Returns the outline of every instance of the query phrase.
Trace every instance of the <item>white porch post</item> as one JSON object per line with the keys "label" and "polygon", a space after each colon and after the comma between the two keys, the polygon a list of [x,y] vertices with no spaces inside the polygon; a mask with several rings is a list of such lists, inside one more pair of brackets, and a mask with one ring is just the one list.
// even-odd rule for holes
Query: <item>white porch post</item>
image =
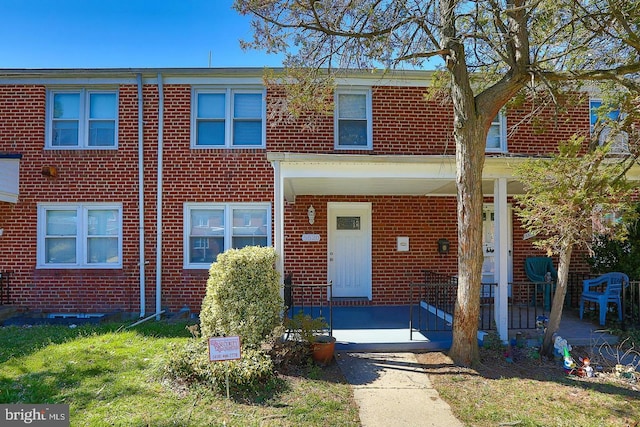
{"label": "white porch post", "polygon": [[284,183],[281,170],[281,161],[273,161],[272,165],[274,169],[274,205],[273,209],[274,219],[274,229],[273,233],[274,239],[274,247],[278,255],[278,259],[276,263],[276,269],[281,274],[281,278],[284,279],[284,205],[284,190],[283,192]]}
{"label": "white porch post", "polygon": [[495,322],[500,339],[505,343],[508,339],[508,252],[509,248],[508,239],[508,228],[509,220],[508,215],[507,192],[507,187],[506,178],[499,178],[494,181],[495,237],[495,256],[496,280],[498,284],[495,296]]}

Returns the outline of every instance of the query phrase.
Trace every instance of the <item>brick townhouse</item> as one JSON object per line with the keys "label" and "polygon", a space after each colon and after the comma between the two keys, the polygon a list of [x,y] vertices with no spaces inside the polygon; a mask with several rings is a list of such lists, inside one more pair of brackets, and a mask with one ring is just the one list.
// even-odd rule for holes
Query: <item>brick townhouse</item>
{"label": "brick townhouse", "polygon": [[[452,136],[452,107],[441,99],[425,97],[433,74],[429,72],[407,72],[384,75],[357,72],[337,82],[333,116],[323,117],[311,131],[300,123],[270,124],[269,101],[280,95],[266,90],[262,80],[263,69],[116,69],[0,70],[0,271],[11,272],[10,302],[25,309],[49,312],[125,312],[148,316],[165,307],[173,311],[185,306],[198,313],[209,267],[222,250],[250,245],[273,245],[280,255],[278,269],[291,274],[297,284],[333,284],[333,296],[347,304],[395,305],[408,303],[410,283],[422,280],[425,269],[448,275],[456,275],[455,145]],[[529,156],[543,156],[555,150],[558,142],[575,134],[589,135],[591,107],[599,100],[586,96],[558,116],[551,106],[536,112],[536,120],[528,120],[533,104],[525,102],[496,117],[487,140],[483,187],[485,196],[483,281],[496,282],[499,273],[510,281],[525,280],[524,258],[537,254],[511,210],[512,196],[522,189],[513,176],[512,165]],[[500,253],[508,259],[497,272],[495,258]]]}

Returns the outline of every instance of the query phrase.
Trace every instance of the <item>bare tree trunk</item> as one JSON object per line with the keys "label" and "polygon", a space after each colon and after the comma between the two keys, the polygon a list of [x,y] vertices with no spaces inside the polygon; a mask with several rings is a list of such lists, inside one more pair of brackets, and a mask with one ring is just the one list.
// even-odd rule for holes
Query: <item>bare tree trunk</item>
{"label": "bare tree trunk", "polygon": [[484,164],[484,151],[486,135],[483,122],[479,119],[474,95],[466,63],[464,46],[456,35],[454,10],[456,5],[456,0],[443,0],[440,5],[442,16],[442,46],[448,53],[444,58],[451,77],[451,95],[454,112],[454,137],[456,144],[456,170],[458,238],[458,287],[453,322],[453,337],[449,355],[456,363],[469,366],[478,360],[479,352],[477,339],[482,258],[482,172]]}
{"label": "bare tree trunk", "polygon": [[478,360],[479,356],[477,337],[479,318],[482,259],[482,209],[483,205],[482,182],[482,171],[484,163],[484,141],[486,134],[476,121],[475,125],[470,124],[456,132],[458,206],[457,210],[458,230],[458,287],[453,326],[453,340],[449,355],[457,363],[469,366]]}
{"label": "bare tree trunk", "polygon": [[[451,95],[454,111],[454,138],[456,143],[458,246],[458,288],[453,321],[453,339],[449,355],[456,363],[470,366],[480,358],[477,338],[480,304],[481,274],[483,260],[482,243],[482,174],[485,158],[486,137],[491,122],[501,108],[525,83],[528,75],[526,69],[529,62],[525,14],[518,8],[510,9],[510,26],[514,35],[510,51],[513,56],[514,73],[510,73],[476,97],[473,90],[466,61],[465,49],[460,37],[456,32],[456,8],[460,5],[458,0],[440,0],[441,22],[441,47],[444,52],[443,58],[451,77]],[[514,0],[520,5],[523,0]]]}
{"label": "bare tree trunk", "polygon": [[568,275],[571,255],[573,249],[572,245],[567,245],[560,249],[559,256],[558,280],[554,297],[552,303],[551,311],[548,324],[544,336],[541,354],[551,358],[553,357],[554,343],[553,339],[555,334],[559,328],[568,284]]}

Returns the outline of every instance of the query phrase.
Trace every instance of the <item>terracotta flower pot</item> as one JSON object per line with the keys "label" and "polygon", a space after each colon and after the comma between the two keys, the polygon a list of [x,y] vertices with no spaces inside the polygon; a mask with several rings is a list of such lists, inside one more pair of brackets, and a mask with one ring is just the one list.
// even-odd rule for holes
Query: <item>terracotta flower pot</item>
{"label": "terracotta flower pot", "polygon": [[333,358],[334,354],[335,346],[336,339],[331,336],[316,336],[315,341],[311,344],[312,350],[312,357],[314,361],[320,364],[325,365],[331,362]]}

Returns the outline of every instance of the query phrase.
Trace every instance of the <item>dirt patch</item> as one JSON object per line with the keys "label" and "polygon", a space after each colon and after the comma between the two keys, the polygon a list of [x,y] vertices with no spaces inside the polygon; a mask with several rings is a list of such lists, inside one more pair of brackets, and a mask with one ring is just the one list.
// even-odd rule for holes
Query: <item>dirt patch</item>
{"label": "dirt patch", "polygon": [[[480,349],[481,362],[473,368],[457,367],[446,354],[439,352],[416,354],[416,358],[423,366],[441,397],[449,403],[455,415],[466,424],[477,426],[516,425],[584,425],[637,426],[640,419],[640,389],[634,374],[631,378],[617,375],[613,366],[605,366],[592,377],[567,375],[560,360],[541,359],[523,348],[518,354],[507,354],[503,351]],[[571,354],[578,364],[580,357],[591,356],[587,348],[573,348]]]}
{"label": "dirt patch", "polygon": [[[496,350],[480,349],[481,362],[473,369],[456,366],[448,356],[441,352],[420,353],[416,355],[417,360],[424,365],[428,373],[441,375],[449,373],[456,374],[465,373],[490,379],[511,378],[525,378],[540,381],[557,381],[569,379],[573,381],[582,381],[588,383],[613,383],[632,391],[640,391],[640,386],[637,381],[638,374],[632,375],[621,375],[616,373],[613,362],[602,364],[592,363],[594,370],[594,377],[587,377],[577,369],[568,375],[562,365],[562,360],[550,360],[527,353],[526,349],[520,349],[519,355],[509,360],[510,354]],[[595,359],[590,349],[582,347],[574,347],[571,352],[578,368],[581,364],[579,357],[591,357],[591,361]]]}

